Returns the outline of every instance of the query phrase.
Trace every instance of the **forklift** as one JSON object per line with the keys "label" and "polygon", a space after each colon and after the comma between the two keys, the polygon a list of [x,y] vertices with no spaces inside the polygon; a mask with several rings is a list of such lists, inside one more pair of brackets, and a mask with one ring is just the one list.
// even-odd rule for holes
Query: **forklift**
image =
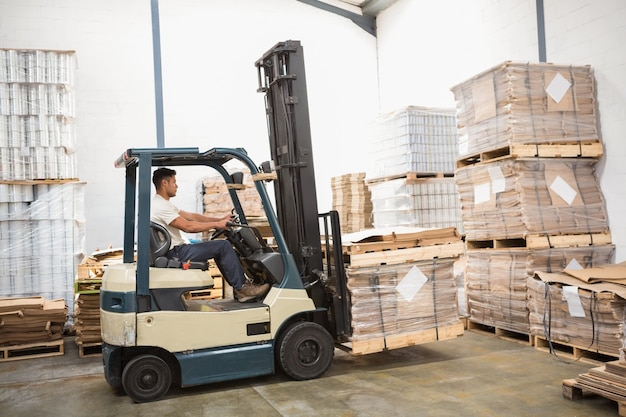
{"label": "forklift", "polygon": [[[275,374],[278,369],[297,381],[316,378],[325,373],[333,360],[335,346],[347,340],[350,334],[350,310],[341,247],[341,233],[338,212],[318,213],[302,47],[299,41],[279,42],[256,62],[260,93],[264,93],[272,161],[257,166],[243,148],[214,148],[202,152],[197,148],[130,148],[115,161],[115,167],[126,169],[123,263],[108,266],[102,279],[100,302],[103,364],[106,381],[116,390],[123,390],[135,403],[160,400],[173,384],[184,387],[257,376]],[[215,231],[211,238],[227,238],[239,256],[247,276],[257,283],[271,283],[270,291],[262,298],[245,304],[232,299],[195,300],[187,296],[190,291],[212,289],[214,284],[205,263],[192,263],[165,258],[170,245],[169,233],[150,220],[151,176],[154,167],[201,166],[218,172],[226,183],[233,205],[234,220],[227,229]],[[249,224],[237,194],[242,175],[229,174],[226,163],[234,161],[248,169],[274,237],[270,246],[258,230]],[[265,184],[269,180],[274,182],[275,212]]]}

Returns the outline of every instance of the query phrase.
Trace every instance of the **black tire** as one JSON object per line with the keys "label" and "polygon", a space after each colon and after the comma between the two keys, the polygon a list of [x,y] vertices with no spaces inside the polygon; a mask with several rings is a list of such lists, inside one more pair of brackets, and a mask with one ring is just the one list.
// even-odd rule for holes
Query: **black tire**
{"label": "black tire", "polygon": [[166,362],[158,356],[150,355],[139,355],[131,360],[124,368],[122,374],[122,384],[125,392],[132,400],[138,403],[156,401],[162,398],[168,391],[172,382],[172,373],[170,368]]}
{"label": "black tire", "polygon": [[311,322],[298,322],[288,327],[278,341],[277,352],[277,360],[282,370],[293,379],[298,380],[314,379],[322,375],[329,368],[334,356],[334,342],[328,331],[318,324]]}

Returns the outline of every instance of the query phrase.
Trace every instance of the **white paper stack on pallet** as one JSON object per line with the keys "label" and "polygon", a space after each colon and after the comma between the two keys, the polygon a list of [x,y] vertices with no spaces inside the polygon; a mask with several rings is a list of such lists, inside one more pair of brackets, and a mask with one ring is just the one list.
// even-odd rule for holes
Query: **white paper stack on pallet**
{"label": "white paper stack on pallet", "polygon": [[373,206],[373,226],[379,228],[383,227],[402,226],[432,228],[456,227],[460,231],[464,230],[461,219],[460,204],[454,178],[450,177],[440,178],[418,178],[414,174],[406,178],[400,178],[368,183]]}
{"label": "white paper stack on pallet", "polygon": [[332,205],[333,209],[338,211],[339,215],[342,232],[347,233],[351,233],[372,227],[372,207],[371,194],[365,182],[365,173],[352,173],[331,178],[332,200]]}
{"label": "white paper stack on pallet", "polygon": [[450,173],[454,172],[457,149],[457,129],[454,109],[432,108],[411,106],[380,116],[376,123],[376,141],[374,145],[375,158],[373,171],[368,173],[368,178],[382,178],[408,172],[431,173]]}

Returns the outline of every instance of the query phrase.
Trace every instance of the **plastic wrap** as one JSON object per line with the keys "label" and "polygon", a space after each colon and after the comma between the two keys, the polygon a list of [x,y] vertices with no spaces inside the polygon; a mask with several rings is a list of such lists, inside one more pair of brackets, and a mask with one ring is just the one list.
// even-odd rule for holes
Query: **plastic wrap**
{"label": "plastic wrap", "polygon": [[459,319],[456,299],[457,291],[453,268],[454,259],[437,259],[394,265],[383,265],[376,267],[348,268],[347,272],[352,324],[352,341],[360,341],[383,338],[390,335],[415,332],[458,323]]}
{"label": "plastic wrap", "polygon": [[451,88],[456,101],[460,157],[516,144],[547,143],[599,140],[596,117],[595,82],[591,66],[558,65],[543,63],[523,63],[507,61],[481,73]]}
{"label": "plastic wrap", "polygon": [[75,98],[72,86],[74,79],[75,56],[73,51],[8,50],[0,49],[0,179],[5,181],[39,179],[76,179],[77,175],[75,149],[76,135],[74,122],[75,110]]}
{"label": "plastic wrap", "polygon": [[454,109],[429,108],[414,106],[410,106],[403,109],[380,116],[375,124],[376,138],[374,145],[375,158],[373,170],[368,173],[368,178],[377,178],[409,172],[425,172],[448,173],[454,172],[457,153],[457,129]]}
{"label": "plastic wrap", "polygon": [[456,227],[458,231],[463,232],[461,217],[459,197],[453,177],[446,178],[398,178],[369,184],[373,208],[374,226],[378,228],[401,226],[433,228]]}
{"label": "plastic wrap", "polygon": [[531,250],[523,248],[506,250],[502,249],[472,250],[467,251],[466,282],[469,314],[472,321],[486,325],[525,334],[531,333],[527,304],[527,278],[534,276],[535,271],[560,272],[567,267],[577,264],[581,266],[591,266],[609,263],[612,259],[615,249],[613,245],[603,245],[599,246],[538,249]]}
{"label": "plastic wrap", "polygon": [[576,159],[562,158],[557,159],[541,158],[532,159],[509,159],[466,167],[457,171],[455,178],[461,202],[461,213],[467,240],[522,238],[529,234],[571,234],[600,233],[608,231],[608,220],[603,194],[595,174],[595,161],[586,159]]}
{"label": "plastic wrap", "polygon": [[562,285],[557,283],[546,283],[539,279],[528,277],[528,304],[530,312],[530,324],[532,334],[553,342],[564,344],[617,357],[622,357],[625,344],[624,327],[626,300],[612,293],[600,293],[578,288],[577,294],[584,312],[584,317],[575,317],[570,310],[568,303],[564,296]]}
{"label": "plastic wrap", "polygon": [[0,297],[42,296],[50,300],[63,298],[70,309],[73,309],[73,291],[76,268],[83,255],[85,230],[84,199],[84,184],[75,182],[49,184],[0,184]]}

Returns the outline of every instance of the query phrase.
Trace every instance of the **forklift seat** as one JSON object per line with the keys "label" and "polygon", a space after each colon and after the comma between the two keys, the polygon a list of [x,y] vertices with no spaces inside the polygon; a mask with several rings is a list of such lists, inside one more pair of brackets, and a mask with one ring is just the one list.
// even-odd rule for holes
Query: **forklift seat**
{"label": "forklift seat", "polygon": [[165,256],[169,250],[171,242],[171,237],[169,233],[165,227],[157,223],[150,221],[150,266],[155,266],[156,260],[161,257],[165,257]]}

